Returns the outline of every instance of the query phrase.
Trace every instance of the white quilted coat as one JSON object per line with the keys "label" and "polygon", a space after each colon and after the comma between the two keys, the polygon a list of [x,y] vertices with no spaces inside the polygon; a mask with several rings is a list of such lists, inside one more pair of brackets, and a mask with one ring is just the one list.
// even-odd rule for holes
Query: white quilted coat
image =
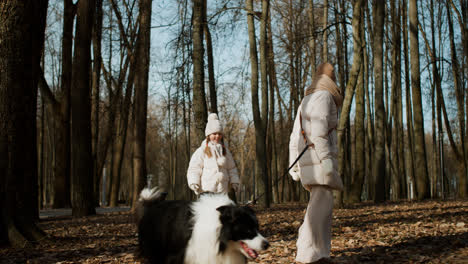
{"label": "white quilted coat", "polygon": [[235,183],[239,184],[240,182],[236,166],[231,153],[226,146],[226,155],[222,156],[222,146],[219,144],[208,143],[212,154],[210,158],[205,154],[206,140],[204,140],[199,148],[193,154],[189,164],[187,175],[188,185],[197,184],[200,186],[200,192],[228,193],[229,189],[229,184]]}
{"label": "white quilted coat", "polygon": [[[300,113],[302,116],[302,124],[308,143],[315,145],[307,150],[298,162],[300,178],[303,186],[308,190],[308,185],[323,185],[340,190],[343,188],[343,184],[337,172],[338,165],[337,160],[337,138],[336,129],[338,122],[337,107],[330,92],[323,90],[319,90],[303,98],[299,107],[294,124],[293,130],[290,137],[289,154],[289,164],[291,165],[305,147],[305,142],[301,133],[300,118]],[[321,161],[327,159],[331,159],[333,163],[334,172],[332,177],[323,175]]]}

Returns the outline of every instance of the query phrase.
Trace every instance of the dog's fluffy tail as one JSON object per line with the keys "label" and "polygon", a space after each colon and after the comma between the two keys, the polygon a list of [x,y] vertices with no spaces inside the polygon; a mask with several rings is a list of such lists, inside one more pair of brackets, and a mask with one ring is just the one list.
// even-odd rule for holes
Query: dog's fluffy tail
{"label": "dog's fluffy tail", "polygon": [[143,216],[144,211],[144,207],[145,207],[157,202],[164,201],[167,195],[167,192],[163,192],[156,187],[152,189],[149,188],[145,188],[141,191],[139,199],[136,207],[136,211],[135,219],[137,223],[140,221]]}

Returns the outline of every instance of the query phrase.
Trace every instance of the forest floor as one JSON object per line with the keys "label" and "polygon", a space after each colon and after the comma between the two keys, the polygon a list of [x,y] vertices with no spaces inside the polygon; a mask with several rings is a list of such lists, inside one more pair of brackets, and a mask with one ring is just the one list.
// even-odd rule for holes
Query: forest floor
{"label": "forest floor", "polygon": [[[333,217],[332,259],[333,263],[468,263],[468,200],[462,201],[434,201],[389,203],[380,205],[362,204],[344,209],[335,209]],[[48,235],[47,239],[35,244],[26,245],[25,249],[17,250],[9,248],[0,248],[0,263],[141,263],[135,255],[137,244],[136,228],[129,212],[101,212],[97,216],[74,218],[65,215],[41,219],[39,225]],[[271,247],[260,254],[256,261],[248,263],[294,263],[296,248],[297,231],[302,222],[307,204],[290,204],[274,205],[268,210],[256,209],[260,224],[261,231],[270,242]]]}

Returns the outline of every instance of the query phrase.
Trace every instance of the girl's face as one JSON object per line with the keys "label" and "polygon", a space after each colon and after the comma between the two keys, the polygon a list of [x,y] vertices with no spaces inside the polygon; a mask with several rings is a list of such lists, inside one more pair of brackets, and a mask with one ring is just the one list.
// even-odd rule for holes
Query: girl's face
{"label": "girl's face", "polygon": [[219,144],[220,143],[222,138],[222,134],[220,133],[214,133],[209,135],[209,139],[211,142]]}

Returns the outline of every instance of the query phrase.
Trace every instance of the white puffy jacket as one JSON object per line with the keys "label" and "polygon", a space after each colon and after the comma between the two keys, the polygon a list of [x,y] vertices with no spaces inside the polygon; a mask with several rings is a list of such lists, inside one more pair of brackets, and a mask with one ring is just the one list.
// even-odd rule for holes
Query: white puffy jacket
{"label": "white puffy jacket", "polygon": [[[332,188],[341,190],[343,187],[343,183],[337,172],[338,167],[337,158],[338,153],[336,128],[338,124],[337,108],[332,95],[327,91],[323,90],[319,90],[307,96],[305,96],[299,107],[294,124],[293,130],[290,137],[289,152],[289,163],[291,166],[305,146],[304,138],[301,133],[300,114],[302,115],[302,125],[308,144],[313,144],[313,146],[309,147],[297,163],[302,184],[308,189],[306,185],[324,185]],[[331,159],[333,163],[333,176],[324,175],[321,162],[326,159]]]}
{"label": "white puffy jacket", "polygon": [[205,154],[206,142],[206,138],[192,156],[187,173],[187,177],[188,185],[196,184],[200,186],[199,192],[227,193],[229,190],[229,184],[239,184],[240,181],[235,163],[231,153],[226,146],[226,156],[222,156],[222,146],[219,144],[207,143],[213,156],[209,157]]}

